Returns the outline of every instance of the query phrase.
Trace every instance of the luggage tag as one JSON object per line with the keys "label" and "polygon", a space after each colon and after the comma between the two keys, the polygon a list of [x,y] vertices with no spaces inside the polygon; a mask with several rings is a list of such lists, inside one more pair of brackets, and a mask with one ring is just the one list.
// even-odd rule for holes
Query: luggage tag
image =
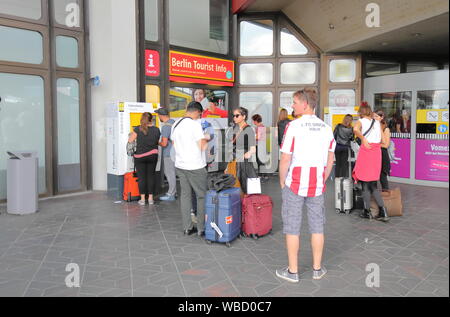
{"label": "luggage tag", "polygon": [[211,222],[211,226],[218,234],[220,238],[222,238],[224,234],[223,233],[220,229],[216,224],[215,222]]}

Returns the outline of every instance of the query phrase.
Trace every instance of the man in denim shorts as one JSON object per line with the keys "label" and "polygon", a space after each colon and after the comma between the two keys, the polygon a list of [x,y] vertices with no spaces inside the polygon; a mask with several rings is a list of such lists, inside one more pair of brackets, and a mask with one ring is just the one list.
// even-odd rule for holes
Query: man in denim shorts
{"label": "man in denim shorts", "polygon": [[331,172],[334,161],[334,153],[336,145],[331,127],[315,116],[318,98],[315,89],[305,89],[294,94],[294,106],[295,114],[302,117],[291,122],[286,129],[281,150],[282,156],[280,163],[280,183],[282,190],[282,198],[283,202],[282,209],[283,231],[286,236],[289,264],[288,268],[277,270],[276,275],[280,278],[295,283],[299,282],[298,265],[298,254],[300,246],[300,231],[302,222],[303,206],[306,207],[312,246],[313,258],[313,279],[322,279],[328,271],[321,265],[324,245],[325,206],[324,195],[326,188],[326,182]]}

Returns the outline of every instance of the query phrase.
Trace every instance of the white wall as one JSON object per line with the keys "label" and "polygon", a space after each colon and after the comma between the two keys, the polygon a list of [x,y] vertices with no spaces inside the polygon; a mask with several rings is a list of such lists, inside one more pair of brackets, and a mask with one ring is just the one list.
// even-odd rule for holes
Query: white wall
{"label": "white wall", "polygon": [[91,77],[100,76],[100,87],[92,87],[92,156],[93,190],[107,190],[106,155],[106,105],[111,102],[124,101],[137,102],[137,70],[136,13],[135,0],[88,0],[89,10],[90,40]]}

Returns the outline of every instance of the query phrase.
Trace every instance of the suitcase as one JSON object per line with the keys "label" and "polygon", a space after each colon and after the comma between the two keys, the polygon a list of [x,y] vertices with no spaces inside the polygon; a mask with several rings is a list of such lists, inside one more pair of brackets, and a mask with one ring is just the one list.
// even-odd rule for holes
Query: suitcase
{"label": "suitcase", "polygon": [[[402,203],[401,192],[399,188],[385,192],[381,192],[381,195],[385,204],[387,211],[389,217],[397,217],[403,215],[403,207]],[[379,210],[376,203],[372,198],[371,207],[371,212],[374,217],[378,216]]]}
{"label": "suitcase", "polygon": [[270,234],[272,230],[272,215],[273,203],[271,197],[266,195],[245,195],[242,204],[242,231],[244,236],[250,236],[256,240],[261,237]]}
{"label": "suitcase", "polygon": [[138,181],[137,175],[136,172],[132,172],[124,175],[124,183],[123,200],[129,202],[135,201],[139,201],[141,199],[139,190]]}
{"label": "suitcase", "polygon": [[205,239],[208,244],[211,244],[212,242],[225,243],[227,247],[231,247],[231,243],[241,235],[241,190],[238,188],[231,188],[218,192],[211,190],[207,192],[205,202]]}
{"label": "suitcase", "polygon": [[[348,178],[339,177],[335,179],[335,209],[338,214],[342,213],[346,213],[348,216],[355,208],[356,210],[362,198],[362,190],[360,193],[358,187],[354,185],[352,176]],[[351,149],[349,149],[349,156],[348,154],[349,162],[349,174],[347,175],[352,175],[352,165],[354,160]]]}
{"label": "suitcase", "polygon": [[353,209],[353,183],[352,179],[339,177],[335,179],[335,206],[337,214],[343,213],[350,214]]}
{"label": "suitcase", "polygon": [[364,200],[363,198],[361,185],[357,184],[358,185],[354,185],[353,194],[353,210],[363,210],[364,208]]}

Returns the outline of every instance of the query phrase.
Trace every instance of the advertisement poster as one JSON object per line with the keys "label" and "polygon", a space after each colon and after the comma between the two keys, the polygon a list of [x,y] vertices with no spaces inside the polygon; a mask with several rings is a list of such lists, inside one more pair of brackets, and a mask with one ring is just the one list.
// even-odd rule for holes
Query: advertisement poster
{"label": "advertisement poster", "polygon": [[448,182],[449,180],[449,144],[448,140],[416,140],[416,179],[421,180],[433,181]]}
{"label": "advertisement poster", "polygon": [[393,143],[395,151],[395,160],[391,164],[391,176],[393,177],[406,178],[410,178],[411,150],[411,139],[400,139],[392,138],[391,141]]}

